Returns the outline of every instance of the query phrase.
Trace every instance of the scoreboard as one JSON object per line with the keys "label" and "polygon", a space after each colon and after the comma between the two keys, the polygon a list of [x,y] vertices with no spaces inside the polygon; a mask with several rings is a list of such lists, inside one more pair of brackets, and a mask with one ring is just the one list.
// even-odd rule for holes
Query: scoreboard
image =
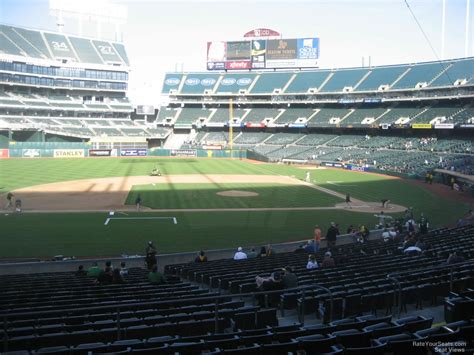
{"label": "scoreboard", "polygon": [[320,53],[320,42],[319,38],[296,38],[292,39],[260,39],[237,41],[216,41],[207,43],[207,70],[231,70],[254,69],[298,68],[308,68],[317,67]]}

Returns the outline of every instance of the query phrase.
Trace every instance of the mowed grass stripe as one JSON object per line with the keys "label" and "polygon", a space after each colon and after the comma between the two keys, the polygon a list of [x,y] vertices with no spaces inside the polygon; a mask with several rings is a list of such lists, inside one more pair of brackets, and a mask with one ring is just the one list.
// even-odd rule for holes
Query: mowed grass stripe
{"label": "mowed grass stripe", "polygon": [[72,180],[124,176],[136,176],[149,175],[152,169],[156,167],[165,175],[190,174],[262,174],[260,170],[255,167],[258,166],[245,161],[224,159],[158,158],[105,158],[65,159],[43,158],[41,159],[6,159],[0,160],[0,170],[1,192],[41,184]]}
{"label": "mowed grass stripe", "polygon": [[[244,208],[321,207],[331,207],[342,200],[307,186],[299,185],[241,183],[197,184],[184,183],[182,184],[163,184],[134,186],[127,199],[127,204],[134,204],[138,193],[142,200],[142,205],[156,209],[175,209],[186,208],[190,209],[211,208]],[[254,192],[259,196],[245,197],[225,196],[217,195],[218,192],[232,190]]]}
{"label": "mowed grass stripe", "polygon": [[183,212],[137,213],[129,213],[130,217],[170,216],[178,218],[177,226],[167,220],[126,220],[114,221],[104,226],[105,219],[109,217],[107,213],[88,213],[20,214],[0,215],[0,224],[3,232],[0,237],[0,257],[50,257],[56,255],[77,256],[110,256],[143,254],[148,240],[154,240],[160,253],[193,251],[226,248],[246,247],[311,238],[315,223],[325,228],[330,221],[338,221],[343,231],[351,224],[364,223],[371,226],[377,220],[371,215],[339,210],[317,211],[303,211],[201,212],[187,213]]}

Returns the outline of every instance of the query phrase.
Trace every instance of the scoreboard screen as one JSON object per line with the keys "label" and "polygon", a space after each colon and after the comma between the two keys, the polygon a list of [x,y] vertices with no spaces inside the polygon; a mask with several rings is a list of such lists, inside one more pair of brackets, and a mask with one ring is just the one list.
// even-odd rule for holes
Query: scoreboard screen
{"label": "scoreboard screen", "polygon": [[307,68],[318,67],[318,63],[320,52],[320,43],[319,38],[297,38],[293,39],[259,39],[239,41],[233,41],[207,42],[207,70],[271,69],[280,68]]}
{"label": "scoreboard screen", "polygon": [[154,115],[155,113],[155,109],[153,105],[137,105],[137,111],[136,109],[137,115]]}

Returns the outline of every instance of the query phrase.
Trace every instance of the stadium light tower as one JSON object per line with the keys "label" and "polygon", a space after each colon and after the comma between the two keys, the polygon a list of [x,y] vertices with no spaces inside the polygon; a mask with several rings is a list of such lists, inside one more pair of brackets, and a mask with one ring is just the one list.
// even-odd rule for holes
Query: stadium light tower
{"label": "stadium light tower", "polygon": [[83,36],[83,21],[89,21],[95,23],[97,27],[97,37],[102,38],[102,24],[109,24],[115,27],[115,36],[114,40],[118,41],[122,41],[120,26],[125,24],[128,16],[126,6],[120,5],[112,4],[110,0],[49,0],[50,15],[57,18],[57,24],[60,29],[64,26],[64,19],[69,18],[78,22],[78,29],[79,35]]}

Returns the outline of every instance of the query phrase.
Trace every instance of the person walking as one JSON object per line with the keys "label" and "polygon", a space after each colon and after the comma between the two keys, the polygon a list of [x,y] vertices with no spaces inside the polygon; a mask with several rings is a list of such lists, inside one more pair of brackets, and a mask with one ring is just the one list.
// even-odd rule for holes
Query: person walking
{"label": "person walking", "polygon": [[331,222],[331,225],[328,230],[326,236],[327,244],[328,248],[334,248],[336,245],[337,236],[339,235],[339,231],[334,222]]}
{"label": "person walking", "polygon": [[346,201],[345,199],[346,205],[346,206],[350,208],[351,209],[352,209],[351,202],[351,197],[349,193],[347,193],[346,196]]}
{"label": "person walking", "polygon": [[321,231],[320,227],[317,224],[314,229],[314,253],[316,253],[318,252],[320,248],[321,234],[322,234]]}
{"label": "person walking", "polygon": [[139,210],[141,206],[141,202],[142,200],[140,194],[138,194],[135,200],[135,203],[137,211]]}

